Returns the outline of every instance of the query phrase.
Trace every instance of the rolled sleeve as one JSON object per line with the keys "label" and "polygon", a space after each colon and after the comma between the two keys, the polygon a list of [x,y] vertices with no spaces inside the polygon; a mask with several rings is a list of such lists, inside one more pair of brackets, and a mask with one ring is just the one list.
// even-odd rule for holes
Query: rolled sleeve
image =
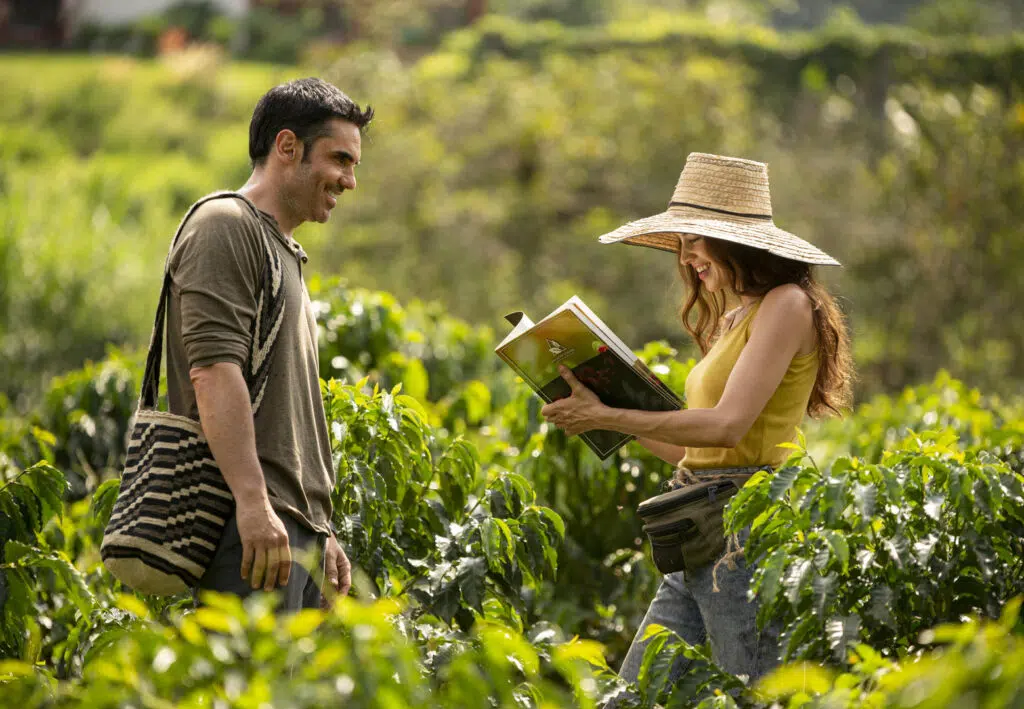
{"label": "rolled sleeve", "polygon": [[248,355],[263,257],[258,224],[242,203],[232,199],[219,199],[203,205],[192,215],[172,253],[170,267],[172,288],[180,303],[182,340],[189,368],[208,366],[220,362],[233,362],[244,369]]}

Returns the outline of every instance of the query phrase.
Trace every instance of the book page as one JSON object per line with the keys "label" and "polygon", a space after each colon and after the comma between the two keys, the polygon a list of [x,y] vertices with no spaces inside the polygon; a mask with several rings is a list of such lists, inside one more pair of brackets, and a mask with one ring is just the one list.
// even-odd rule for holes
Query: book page
{"label": "book page", "polygon": [[521,310],[507,315],[506,314],[505,319],[514,324],[513,330],[507,335],[495,349],[495,351],[499,350],[512,340],[517,338],[534,326],[534,324]]}
{"label": "book page", "polygon": [[573,310],[563,310],[534,325],[514,338],[508,338],[496,349],[496,353],[509,363],[522,377],[536,389],[542,388],[554,379],[561,379],[557,366],[563,364],[571,369],[596,355],[604,344],[603,340],[586,325]]}
{"label": "book page", "polygon": [[510,342],[519,337],[534,327],[542,324],[554,318],[566,310],[571,308],[573,300],[572,298],[555,309],[537,323],[532,322],[522,311],[517,311],[506,315],[505,319],[514,325],[513,329],[499,344],[494,350],[497,352]]}
{"label": "book page", "polygon": [[606,343],[612,349],[626,362],[631,364],[638,358],[631,349],[606,325],[601,320],[579,297],[575,295],[565,304],[579,311],[582,320],[596,332]]}

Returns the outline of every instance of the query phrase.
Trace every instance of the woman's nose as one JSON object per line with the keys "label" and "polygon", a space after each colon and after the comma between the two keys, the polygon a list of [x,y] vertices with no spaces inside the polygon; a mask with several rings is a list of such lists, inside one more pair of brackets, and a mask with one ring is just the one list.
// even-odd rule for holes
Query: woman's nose
{"label": "woman's nose", "polygon": [[684,239],[680,238],[679,259],[680,265],[687,265],[692,260],[693,256],[692,252],[687,247]]}

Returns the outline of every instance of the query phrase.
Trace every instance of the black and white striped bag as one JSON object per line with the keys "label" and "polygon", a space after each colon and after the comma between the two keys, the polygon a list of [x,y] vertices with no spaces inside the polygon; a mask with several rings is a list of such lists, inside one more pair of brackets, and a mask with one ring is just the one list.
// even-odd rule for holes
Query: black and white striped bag
{"label": "black and white striped bag", "polygon": [[[125,585],[145,594],[172,595],[195,587],[209,565],[235,503],[197,420],[157,410],[165,322],[171,282],[168,258],[138,405],[132,428],[120,488],[101,546],[101,556],[107,569]],[[283,316],[282,270],[280,259],[263,228],[262,237],[265,258],[245,371],[254,417],[262,403],[273,349]],[[255,205],[236,192],[218,192],[201,199],[192,206],[181,223],[172,242],[172,251],[188,220],[200,205],[215,198],[241,199],[263,225]]]}

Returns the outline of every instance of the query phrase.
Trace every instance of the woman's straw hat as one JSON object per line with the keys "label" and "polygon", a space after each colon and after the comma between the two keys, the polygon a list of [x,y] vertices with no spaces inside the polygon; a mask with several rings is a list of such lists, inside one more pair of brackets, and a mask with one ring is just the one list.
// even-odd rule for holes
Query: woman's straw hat
{"label": "woman's straw hat", "polygon": [[773,221],[767,168],[766,164],[749,160],[702,153],[691,153],[688,157],[667,211],[629,223],[598,238],[601,243],[623,242],[677,253],[680,248],[680,235],[685,233],[720,239],[765,250],[780,257],[820,265],[840,265],[838,261],[808,242],[777,227]]}

